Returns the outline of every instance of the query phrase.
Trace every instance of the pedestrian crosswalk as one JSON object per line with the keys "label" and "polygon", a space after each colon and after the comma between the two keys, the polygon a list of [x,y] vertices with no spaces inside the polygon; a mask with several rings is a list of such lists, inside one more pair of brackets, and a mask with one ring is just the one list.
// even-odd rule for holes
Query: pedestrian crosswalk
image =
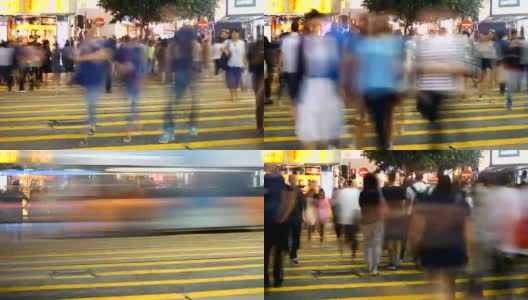
{"label": "pedestrian crosswalk", "polygon": [[[97,149],[101,148],[116,149],[188,149],[211,148],[262,149],[264,140],[256,133],[255,98],[251,91],[241,92],[239,100],[232,101],[221,77],[202,79],[196,86],[196,101],[193,108],[191,95],[187,95],[173,106],[175,127],[176,142],[167,144],[159,144],[158,139],[162,132],[164,111],[167,101],[173,97],[170,84],[162,84],[158,81],[150,79],[145,82],[138,106],[141,128],[133,137],[131,143],[124,143],[122,139],[127,134],[127,123],[126,118],[129,114],[128,102],[124,89],[116,82],[111,94],[103,93],[97,107],[97,129],[95,135],[87,139],[86,106],[82,89],[77,86],[62,85],[59,90],[59,94],[55,95],[55,89],[51,84],[38,90],[24,93],[0,91],[0,147],[6,149]],[[191,112],[196,114],[198,136],[190,136],[188,124]]]}
{"label": "pedestrian crosswalk", "polygon": [[262,299],[263,289],[262,258],[262,232],[250,232],[248,233],[230,233],[183,235],[172,236],[67,240],[32,240],[0,251],[0,299],[45,299],[108,300],[153,299]]}
{"label": "pedestrian crosswalk", "polygon": [[[435,299],[438,292],[436,286],[432,284],[424,272],[416,268],[414,262],[404,261],[398,269],[394,271],[381,269],[378,276],[372,276],[367,273],[362,251],[358,252],[356,258],[352,258],[350,248],[338,246],[335,236],[328,231],[327,238],[321,243],[317,237],[308,242],[303,234],[301,241],[301,248],[298,254],[299,265],[286,264],[284,268],[284,282],[282,286],[265,289],[265,299],[275,300],[290,299],[387,300],[424,300]],[[482,279],[485,299],[502,299],[492,297],[499,296],[509,297],[503,299],[528,299],[528,259],[517,259],[514,271],[507,274],[486,274]],[[457,298],[463,299],[468,281],[467,275],[462,271],[457,278]],[[383,254],[381,267],[386,266],[388,261],[387,257]]]}
{"label": "pedestrian crosswalk", "polygon": [[[395,116],[394,149],[405,150],[450,149],[448,147],[461,148],[482,149],[493,147],[498,149],[504,147],[508,148],[517,147],[528,144],[526,133],[528,126],[528,96],[520,94],[513,97],[514,106],[510,111],[505,108],[504,97],[495,97],[483,100],[479,98],[453,99],[447,99],[441,109],[441,119],[442,129],[430,129],[429,122],[416,111],[416,99],[406,99],[401,106],[396,109]],[[301,145],[296,136],[294,120],[291,113],[291,106],[289,100],[282,100],[266,107],[265,114],[265,149],[298,149]],[[357,137],[358,127],[354,121],[358,116],[357,109],[348,107],[345,111],[346,125],[346,132],[342,137],[341,148],[351,148],[372,149],[376,146],[376,135],[371,121],[364,126],[363,141],[358,144]],[[431,140],[433,136],[442,136],[441,142]]]}

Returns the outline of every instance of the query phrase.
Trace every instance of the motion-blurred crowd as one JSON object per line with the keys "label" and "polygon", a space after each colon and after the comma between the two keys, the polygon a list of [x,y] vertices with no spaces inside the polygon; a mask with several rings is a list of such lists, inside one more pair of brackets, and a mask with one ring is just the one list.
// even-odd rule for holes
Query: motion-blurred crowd
{"label": "motion-blurred crowd", "polygon": [[165,83],[170,83],[176,99],[168,100],[164,118],[164,132],[160,139],[160,143],[166,143],[174,140],[173,105],[190,91],[193,101],[189,132],[192,136],[197,134],[195,119],[194,100],[195,96],[194,85],[203,77],[225,73],[225,81],[233,101],[239,100],[238,90],[253,88],[257,100],[256,115],[258,136],[263,136],[263,114],[264,96],[263,92],[264,62],[264,42],[261,36],[256,40],[245,41],[241,39],[238,30],[234,29],[229,34],[224,33],[214,41],[210,34],[198,33],[191,26],[183,26],[175,34],[174,39],[142,39],[125,36],[119,39],[102,37],[97,37],[95,29],[89,30],[77,38],[66,41],[63,48],[56,43],[51,47],[49,40],[21,42],[22,40],[2,42],[0,46],[0,82],[7,86],[8,91],[12,91],[16,83],[20,92],[26,92],[28,83],[30,91],[48,85],[48,74],[53,74],[54,93],[59,94],[61,79],[70,84],[78,84],[85,88],[88,116],[88,135],[94,135],[96,130],[96,103],[102,92],[110,93],[112,89],[112,80],[116,78],[122,82],[128,96],[130,109],[127,119],[129,123],[129,133],[123,138],[124,142],[130,142],[132,133],[141,129],[137,107],[144,79],[150,74]]}
{"label": "motion-blurred crowd", "polygon": [[[297,187],[295,175],[289,175],[287,185],[279,167],[274,167],[265,177],[265,285],[269,287],[271,278],[268,273],[272,256],[274,287],[282,286],[284,278],[282,260],[288,253],[292,265],[302,264],[302,256],[298,257],[302,231],[306,230],[307,239],[309,244],[315,229],[319,232],[321,246],[325,239],[325,230],[334,229],[337,237],[337,245],[343,255],[343,246],[348,244],[354,260],[359,249],[363,250],[367,274],[379,277],[382,253],[386,251],[388,259],[385,266],[389,272],[401,269],[403,260],[413,263],[433,280],[437,280],[443,288],[445,299],[455,299],[455,279],[460,275],[468,275],[467,295],[481,299],[483,291],[480,279],[491,274],[508,275],[515,271],[515,257],[528,254],[528,177],[525,170],[517,184],[507,174],[503,176],[480,178],[476,181],[458,179],[453,181],[449,175],[440,175],[436,184],[425,183],[423,174],[416,173],[406,178],[397,176],[394,171],[385,176],[371,173],[364,175],[361,189],[353,180],[344,181],[328,198],[323,189],[313,182],[303,189]],[[497,287],[508,288],[510,283],[496,282]],[[361,243],[357,242],[360,232],[363,238]]]}
{"label": "motion-blurred crowd", "polygon": [[[356,116],[353,122],[356,127],[356,148],[362,148],[364,127],[367,116],[374,123],[377,136],[377,147],[381,149],[392,149],[395,128],[402,132],[405,119],[403,97],[412,97],[416,99],[416,108],[430,124],[432,145],[442,143],[440,109],[447,98],[464,97],[477,92],[482,101],[494,101],[494,88],[499,87],[505,109],[513,109],[512,92],[520,91],[525,87],[528,92],[528,42],[514,30],[507,32],[496,32],[492,30],[471,35],[467,32],[449,33],[443,27],[418,36],[412,29],[404,35],[401,31],[392,32],[388,14],[368,13],[358,20],[358,24],[347,31],[335,23],[329,32],[323,34],[322,30],[325,16],[314,9],[306,14],[304,24],[292,23],[290,32],[283,33],[278,40],[266,43],[266,71],[265,90],[266,104],[272,104],[275,97],[272,93],[273,82],[279,83],[277,100],[286,89],[292,104],[297,136],[305,148],[324,149],[339,147],[340,138],[345,132],[345,108],[356,108]],[[444,9],[422,11],[418,19],[433,20],[448,16],[450,12]],[[395,120],[394,111],[398,111],[399,120]]]}

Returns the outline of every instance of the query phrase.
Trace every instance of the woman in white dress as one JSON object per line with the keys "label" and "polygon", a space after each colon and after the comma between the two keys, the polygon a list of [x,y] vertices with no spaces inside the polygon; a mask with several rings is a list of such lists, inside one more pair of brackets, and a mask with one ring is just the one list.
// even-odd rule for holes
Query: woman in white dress
{"label": "woman in white dress", "polygon": [[297,112],[296,132],[305,149],[323,149],[331,147],[337,148],[339,139],[343,132],[344,118],[344,106],[339,95],[339,86],[338,81],[340,65],[339,45],[337,40],[330,35],[322,37],[317,33],[323,21],[323,16],[315,10],[311,10],[306,16],[305,30],[300,43],[299,71],[300,87],[298,96],[299,102]]}

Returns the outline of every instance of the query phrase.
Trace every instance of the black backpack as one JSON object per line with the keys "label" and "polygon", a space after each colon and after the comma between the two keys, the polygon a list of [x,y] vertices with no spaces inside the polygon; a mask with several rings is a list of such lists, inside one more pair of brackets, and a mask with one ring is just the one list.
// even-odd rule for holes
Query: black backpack
{"label": "black backpack", "polygon": [[426,202],[429,196],[429,187],[428,187],[422,192],[418,192],[414,186],[415,185],[411,185],[411,189],[414,191],[415,195],[414,203],[422,203]]}

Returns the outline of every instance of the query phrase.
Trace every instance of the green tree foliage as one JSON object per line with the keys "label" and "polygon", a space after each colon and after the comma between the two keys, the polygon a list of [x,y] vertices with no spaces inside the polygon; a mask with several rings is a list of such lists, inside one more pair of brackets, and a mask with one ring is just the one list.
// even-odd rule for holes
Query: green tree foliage
{"label": "green tree foliage", "polygon": [[113,22],[122,21],[127,17],[133,20],[139,21],[142,31],[147,24],[153,22],[172,21],[175,16],[186,17],[202,17],[213,18],[216,5],[216,0],[99,0],[99,6],[109,12],[113,18]]}
{"label": "green tree foliage", "polygon": [[362,156],[366,158],[377,166],[381,170],[386,170],[392,167],[403,171],[408,174],[418,171],[429,172],[441,171],[458,168],[465,168],[470,167],[475,169],[478,165],[481,154],[479,150],[435,150],[433,151],[363,151]]}
{"label": "green tree foliage", "polygon": [[441,7],[449,9],[461,17],[477,17],[479,13],[479,9],[481,5],[480,0],[363,0],[363,6],[371,11],[378,12],[384,11],[390,13],[405,23],[405,31],[418,19],[419,12],[424,9],[432,9]]}

